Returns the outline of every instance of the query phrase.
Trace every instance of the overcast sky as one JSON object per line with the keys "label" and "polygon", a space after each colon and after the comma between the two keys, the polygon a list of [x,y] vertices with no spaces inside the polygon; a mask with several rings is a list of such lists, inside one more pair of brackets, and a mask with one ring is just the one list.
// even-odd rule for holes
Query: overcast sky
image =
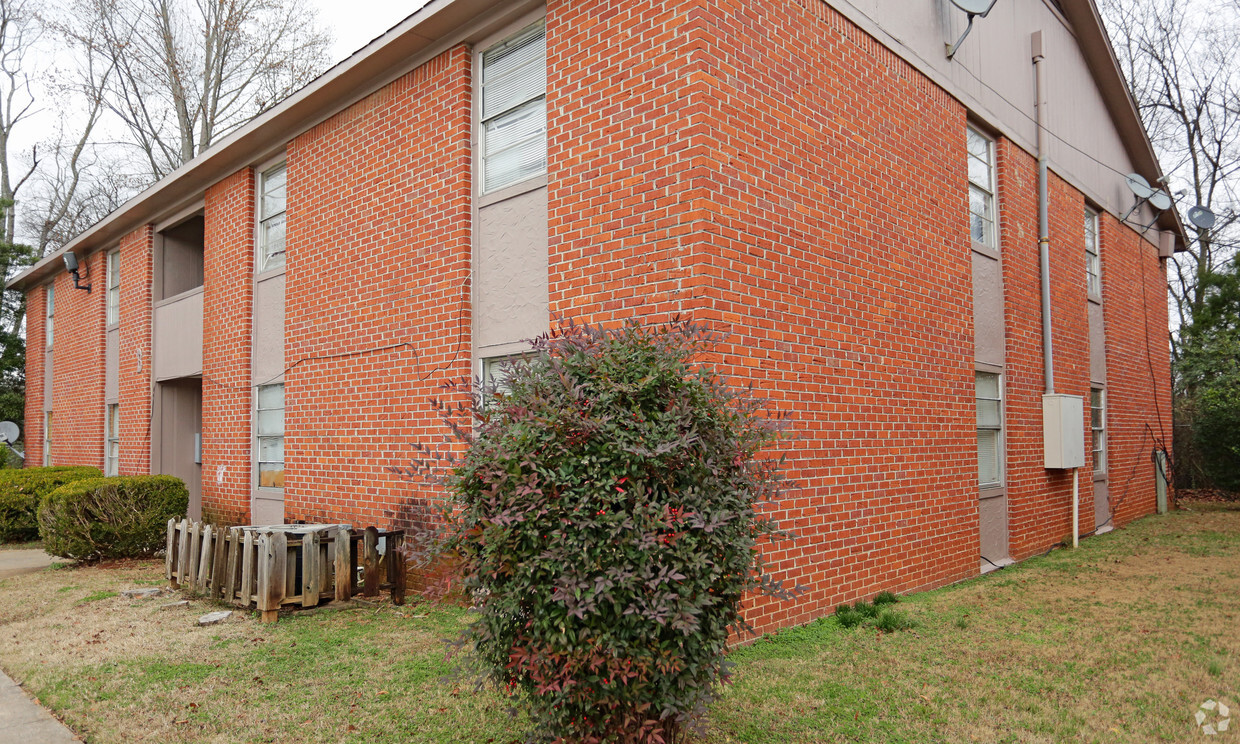
{"label": "overcast sky", "polygon": [[333,63],[342,60],[426,4],[426,0],[316,0],[310,0],[318,9],[320,23],[331,30],[336,38],[333,48]]}

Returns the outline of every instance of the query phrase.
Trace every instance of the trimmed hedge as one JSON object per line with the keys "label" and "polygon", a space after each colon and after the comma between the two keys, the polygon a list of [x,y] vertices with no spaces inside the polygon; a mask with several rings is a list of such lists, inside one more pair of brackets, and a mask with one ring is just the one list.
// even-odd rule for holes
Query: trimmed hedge
{"label": "trimmed hedge", "polygon": [[39,532],[48,553],[78,560],[137,557],[153,554],[165,546],[167,519],[184,517],[187,509],[189,494],[184,482],[172,476],[157,475],[85,479],[63,486],[45,497],[38,510]]}
{"label": "trimmed hedge", "polygon": [[0,542],[22,542],[38,539],[37,511],[42,498],[63,485],[87,478],[99,478],[102,474],[98,468],[85,466],[57,466],[22,469],[0,469]]}

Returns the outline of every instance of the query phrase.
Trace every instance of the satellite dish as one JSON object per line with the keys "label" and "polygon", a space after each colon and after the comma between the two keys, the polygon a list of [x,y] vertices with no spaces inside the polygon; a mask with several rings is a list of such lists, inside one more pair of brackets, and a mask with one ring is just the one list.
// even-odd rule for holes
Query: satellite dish
{"label": "satellite dish", "polygon": [[961,10],[971,15],[982,15],[989,12],[991,6],[994,4],[995,0],[951,0],[952,4]]}
{"label": "satellite dish", "polygon": [[1149,203],[1156,209],[1161,212],[1167,210],[1172,204],[1172,199],[1165,191],[1155,191],[1149,199]]}
{"label": "satellite dish", "polygon": [[967,14],[968,18],[968,25],[963,33],[956,42],[947,44],[947,59],[951,60],[973,27],[974,20],[976,16],[986,17],[998,0],[950,0],[953,5]]}
{"label": "satellite dish", "polygon": [[1205,207],[1199,206],[1195,206],[1188,209],[1187,215],[1190,222],[1196,227],[1205,230],[1212,229],[1216,221],[1216,217],[1212,211]]}
{"label": "satellite dish", "polygon": [[1131,173],[1126,176],[1126,182],[1128,186],[1138,198],[1143,200],[1148,199],[1153,196],[1156,192],[1144,178],[1139,173]]}
{"label": "satellite dish", "polygon": [[17,441],[20,436],[20,429],[16,423],[9,421],[0,421],[0,443],[11,444]]}

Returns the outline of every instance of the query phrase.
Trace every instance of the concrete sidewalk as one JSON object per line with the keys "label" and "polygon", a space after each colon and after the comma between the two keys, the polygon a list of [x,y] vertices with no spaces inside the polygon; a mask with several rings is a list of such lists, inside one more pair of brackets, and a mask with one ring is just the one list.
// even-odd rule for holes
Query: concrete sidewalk
{"label": "concrete sidewalk", "polygon": [[12,576],[39,571],[54,563],[57,559],[40,549],[6,549],[0,551],[0,579],[4,579]]}
{"label": "concrete sidewalk", "polygon": [[36,703],[6,675],[0,672],[0,744],[73,744],[82,741],[42,707]]}

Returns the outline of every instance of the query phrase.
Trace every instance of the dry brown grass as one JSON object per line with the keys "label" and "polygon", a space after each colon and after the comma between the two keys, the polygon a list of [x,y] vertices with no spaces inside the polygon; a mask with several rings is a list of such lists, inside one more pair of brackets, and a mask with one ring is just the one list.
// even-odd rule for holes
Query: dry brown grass
{"label": "dry brown grass", "polygon": [[[1151,519],[1040,559],[956,586],[907,598],[896,607],[918,621],[917,629],[883,636],[870,629],[844,630],[832,618],[771,637],[735,652],[736,681],[711,709],[703,742],[1141,742],[1198,740],[1192,714],[1206,698],[1223,699],[1240,711],[1240,505],[1190,505],[1194,510]],[[198,629],[194,620],[213,606],[196,600],[190,609],[159,609],[173,597],[131,601],[112,594],[126,588],[162,585],[162,566],[152,561],[44,571],[0,581],[0,666],[38,695],[91,742],[405,741],[511,742],[525,733],[498,696],[444,679],[451,671],[440,639],[452,636],[467,616],[454,608],[368,606],[287,617],[271,627],[242,612],[222,625]]]}

